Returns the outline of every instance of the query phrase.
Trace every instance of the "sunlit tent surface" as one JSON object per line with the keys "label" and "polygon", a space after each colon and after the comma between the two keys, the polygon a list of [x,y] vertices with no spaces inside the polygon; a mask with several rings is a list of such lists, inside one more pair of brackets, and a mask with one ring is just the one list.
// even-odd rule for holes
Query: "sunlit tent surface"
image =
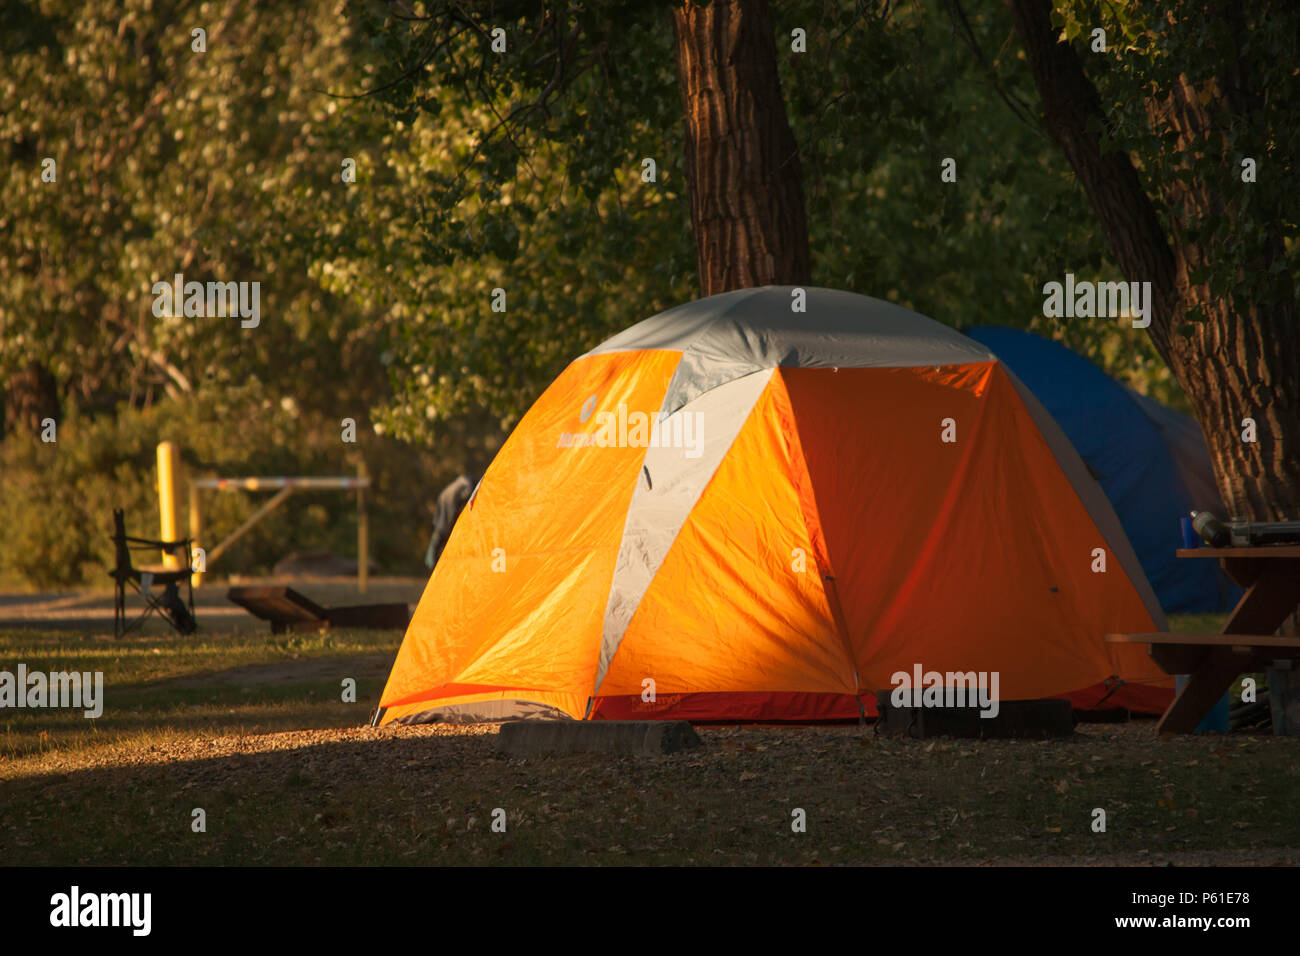
{"label": "sunlit tent surface", "polygon": [[[1107,631],[1142,632],[1164,627],[1162,612],[1115,514],[1071,444],[1027,388],[983,345],[934,321],[883,301],[811,287],[802,313],[790,287],[767,287],[723,294],[680,306],[641,322],[573,361],[527,412],[486,472],[431,575],[381,698],[382,721],[488,720],[522,717],[821,720],[875,714],[875,694],[899,671],[999,672],[1002,700],[1068,696],[1076,706],[1160,711],[1171,697],[1169,683],[1138,645],[1105,644]],[[658,421],[657,444],[646,448],[642,417]]]}
{"label": "sunlit tent surface", "polygon": [[1118,517],[1165,612],[1211,612],[1230,609],[1242,593],[1210,561],[1177,559],[1175,551],[1180,545],[1179,519],[1194,509],[1224,514],[1203,435],[1195,420],[1120,385],[1094,364],[1061,344],[1028,332],[1000,327],[976,327],[967,334],[990,349],[1029,389],[1055,419],[1099,481]]}

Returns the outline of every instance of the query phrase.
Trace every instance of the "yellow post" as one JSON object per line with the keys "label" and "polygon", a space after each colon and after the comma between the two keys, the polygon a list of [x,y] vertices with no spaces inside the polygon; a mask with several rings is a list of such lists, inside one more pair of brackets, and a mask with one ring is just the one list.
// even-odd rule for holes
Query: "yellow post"
{"label": "yellow post", "polygon": [[[189,530],[193,550],[201,547],[202,522],[199,489],[194,481],[188,481],[189,489]],[[191,586],[198,587],[202,584],[203,571],[194,570],[193,552],[190,557],[191,563]]]}
{"label": "yellow post", "polygon": [[[365,497],[365,488],[359,485],[357,489],[358,529],[358,587],[360,595],[368,592],[368,518]],[[367,471],[364,460],[358,461],[357,472],[358,478],[364,480],[367,476]]]}
{"label": "yellow post", "polygon": [[[157,446],[158,486],[160,509],[160,538],[165,541],[173,541],[177,539],[178,518],[177,513],[176,488],[179,476],[179,450],[175,444],[165,440]],[[180,557],[164,551],[162,559],[163,566],[170,569],[180,569],[183,565]]]}

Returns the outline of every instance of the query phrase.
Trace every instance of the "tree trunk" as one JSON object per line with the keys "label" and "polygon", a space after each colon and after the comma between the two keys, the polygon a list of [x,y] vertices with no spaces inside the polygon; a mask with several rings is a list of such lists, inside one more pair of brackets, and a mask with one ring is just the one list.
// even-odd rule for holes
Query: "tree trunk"
{"label": "tree trunk", "polygon": [[773,24],[766,0],[715,0],[707,6],[686,5],[673,11],[679,84],[686,121],[686,173],[701,292],[706,296],[735,289],[773,284],[807,284],[812,280],[801,166],[778,78]]}
{"label": "tree trunk", "polygon": [[11,432],[25,431],[34,435],[40,435],[42,421],[47,418],[59,420],[61,411],[56,378],[42,363],[32,360],[24,371],[13,375],[9,380],[5,397],[5,414],[0,424],[0,437]]}
{"label": "tree trunk", "polygon": [[[1096,89],[1086,75],[1076,52],[1051,25],[1049,0],[1007,0],[1043,102],[1046,128],[1063,150],[1096,213],[1115,260],[1127,280],[1152,282],[1151,339],[1188,396],[1207,441],[1221,494],[1229,514],[1257,520],[1300,519],[1300,340],[1292,275],[1285,270],[1276,274],[1276,285],[1265,302],[1254,302],[1242,313],[1189,278],[1194,270],[1212,260],[1213,250],[1182,237],[1178,220],[1167,234],[1130,158],[1122,152],[1101,153],[1101,132],[1107,124]],[[1185,80],[1167,101],[1147,104],[1149,111],[1172,123],[1179,135],[1178,149],[1188,152],[1212,134],[1205,106]],[[1167,208],[1185,207],[1191,215],[1227,215],[1219,196],[1203,183],[1179,183],[1160,197]],[[1257,442],[1243,442],[1244,419],[1256,422]],[[1281,235],[1272,240],[1270,260],[1284,255]],[[1187,323],[1186,315],[1200,306],[1207,320]],[[1240,85],[1240,64],[1225,64],[1237,73]],[[1266,272],[1272,261],[1254,264]],[[1190,323],[1188,335],[1179,329]]]}
{"label": "tree trunk", "polygon": [[[1209,320],[1195,324],[1189,338],[1176,338],[1172,367],[1189,398],[1206,437],[1219,485],[1229,516],[1240,515],[1259,521],[1300,519],[1300,382],[1296,381],[1300,358],[1300,336],[1294,304],[1264,309],[1253,304],[1245,313],[1234,313],[1228,303],[1210,296],[1203,287],[1189,286],[1181,302],[1186,309],[1200,304]],[[1243,423],[1248,418],[1254,421],[1257,441],[1243,442]],[[1187,257],[1179,255],[1180,277],[1186,275]]]}

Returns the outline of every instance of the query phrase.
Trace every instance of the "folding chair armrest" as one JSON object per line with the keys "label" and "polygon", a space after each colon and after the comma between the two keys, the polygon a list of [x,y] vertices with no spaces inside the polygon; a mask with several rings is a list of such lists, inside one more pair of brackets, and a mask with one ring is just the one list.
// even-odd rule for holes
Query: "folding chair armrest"
{"label": "folding chair armrest", "polygon": [[132,550],[157,550],[174,551],[182,549],[188,552],[193,539],[188,538],[171,541],[138,538],[129,536],[124,540],[134,543]]}

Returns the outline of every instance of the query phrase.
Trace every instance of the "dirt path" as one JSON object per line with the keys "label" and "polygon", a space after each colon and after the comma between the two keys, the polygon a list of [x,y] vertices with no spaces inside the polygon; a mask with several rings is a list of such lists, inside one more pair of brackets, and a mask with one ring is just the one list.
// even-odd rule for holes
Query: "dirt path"
{"label": "dirt path", "polygon": [[[228,601],[226,593],[230,585],[289,586],[325,607],[373,603],[417,603],[426,583],[424,578],[398,577],[375,577],[370,579],[368,594],[358,594],[355,578],[289,577],[244,578],[236,576],[226,580],[210,580],[194,591],[196,616],[202,628],[218,633],[267,629],[267,623],[251,615],[243,608]],[[38,593],[0,592],[0,627],[112,632],[114,594],[108,587],[84,590]],[[166,624],[151,619],[145,626],[149,633],[169,633]],[[128,601],[128,609],[138,615],[144,604],[133,594]]]}

